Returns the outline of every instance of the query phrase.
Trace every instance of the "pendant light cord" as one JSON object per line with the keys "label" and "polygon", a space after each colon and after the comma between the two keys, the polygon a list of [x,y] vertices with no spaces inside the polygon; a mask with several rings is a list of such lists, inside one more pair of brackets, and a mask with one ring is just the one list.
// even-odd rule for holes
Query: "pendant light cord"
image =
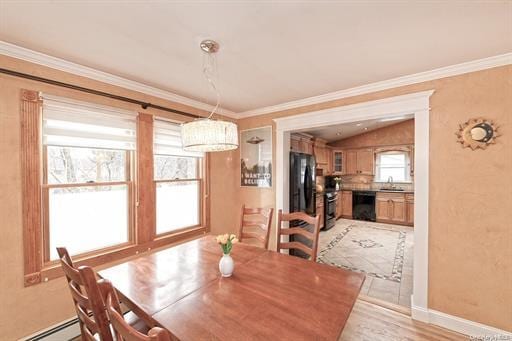
{"label": "pendant light cord", "polygon": [[217,65],[215,57],[212,53],[205,52],[203,59],[203,74],[209,83],[216,95],[216,105],[210,113],[207,119],[211,119],[214,113],[216,112],[220,105],[220,94],[217,88],[213,79],[217,74]]}

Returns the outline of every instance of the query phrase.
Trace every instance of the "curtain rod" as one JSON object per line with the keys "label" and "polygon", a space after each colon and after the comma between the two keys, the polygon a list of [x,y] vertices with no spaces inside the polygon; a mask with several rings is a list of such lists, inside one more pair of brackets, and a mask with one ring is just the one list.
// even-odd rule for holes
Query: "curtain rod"
{"label": "curtain rod", "polygon": [[182,111],[173,109],[166,107],[145,102],[130,98],[109,93],[79,86],[46,78],[41,77],[23,73],[8,69],[0,68],[0,73],[6,74],[12,76],[18,77],[41,82],[48,84],[70,89],[87,93],[109,98],[117,100],[134,104],[140,105],[143,109],[152,108],[177,114],[193,118],[202,118],[202,116],[197,115]]}

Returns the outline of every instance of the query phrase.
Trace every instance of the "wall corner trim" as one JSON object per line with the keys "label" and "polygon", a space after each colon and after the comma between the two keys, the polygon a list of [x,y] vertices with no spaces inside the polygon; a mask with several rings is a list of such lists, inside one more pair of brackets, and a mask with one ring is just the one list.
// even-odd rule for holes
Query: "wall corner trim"
{"label": "wall corner trim", "polygon": [[413,319],[445,328],[468,336],[479,337],[493,337],[502,336],[512,338],[512,332],[503,330],[476,322],[468,320],[452,315],[447,314],[442,312],[430,309],[425,309],[412,305],[411,310]]}

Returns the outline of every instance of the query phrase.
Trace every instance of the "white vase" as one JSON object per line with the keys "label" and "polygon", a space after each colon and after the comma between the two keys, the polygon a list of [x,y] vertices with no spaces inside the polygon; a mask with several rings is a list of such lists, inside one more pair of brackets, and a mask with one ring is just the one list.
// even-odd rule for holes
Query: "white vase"
{"label": "white vase", "polygon": [[224,254],[222,258],[220,259],[219,264],[219,269],[222,276],[223,277],[230,277],[232,274],[234,270],[234,262],[230,255],[228,254]]}

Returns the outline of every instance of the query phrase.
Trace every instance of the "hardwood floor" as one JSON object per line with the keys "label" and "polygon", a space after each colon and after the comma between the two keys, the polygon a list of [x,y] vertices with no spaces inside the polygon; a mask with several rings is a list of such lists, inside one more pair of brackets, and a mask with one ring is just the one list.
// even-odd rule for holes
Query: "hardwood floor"
{"label": "hardwood floor", "polygon": [[383,341],[412,340],[410,341],[444,341],[469,340],[466,336],[448,331],[438,327],[419,322],[413,321],[410,316],[399,313],[362,300],[358,300],[355,305],[350,317],[339,341],[372,341],[376,340]]}

